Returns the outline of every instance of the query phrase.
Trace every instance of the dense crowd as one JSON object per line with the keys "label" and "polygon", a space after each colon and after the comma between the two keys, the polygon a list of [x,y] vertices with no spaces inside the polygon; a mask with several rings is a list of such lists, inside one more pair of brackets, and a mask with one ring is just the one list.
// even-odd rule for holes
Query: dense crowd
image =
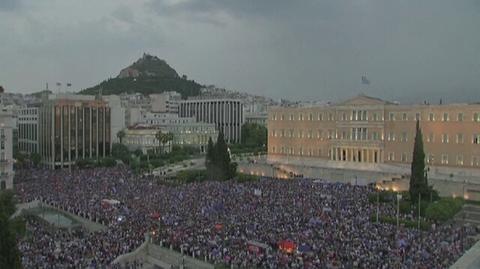
{"label": "dense crowd", "polygon": [[[368,203],[368,194],[376,190],[370,186],[358,186],[307,179],[291,180],[264,179],[260,181],[247,183],[223,182],[205,182],[174,186],[159,184],[153,178],[134,175],[128,168],[119,166],[113,168],[100,168],[70,171],[66,170],[24,170],[17,174],[16,194],[23,203],[37,199],[80,216],[105,224],[107,229],[89,234],[78,234],[66,232],[49,232],[34,220],[27,222],[33,236],[20,242],[20,249],[23,254],[22,262],[26,268],[119,268],[111,263],[117,256],[132,251],[143,243],[145,233],[151,234],[157,242],[214,263],[222,263],[243,268],[446,268],[463,254],[465,241],[464,230],[451,224],[442,225],[428,231],[403,228],[397,229],[395,225],[374,223],[369,219],[376,213],[376,205]],[[395,215],[395,207],[391,204],[382,204],[380,210],[382,215]],[[119,200],[119,205],[104,205],[102,199]],[[289,242],[293,249],[287,249],[278,242]],[[141,267],[140,263],[135,262],[129,268]],[[257,247],[251,248],[252,241]]]}

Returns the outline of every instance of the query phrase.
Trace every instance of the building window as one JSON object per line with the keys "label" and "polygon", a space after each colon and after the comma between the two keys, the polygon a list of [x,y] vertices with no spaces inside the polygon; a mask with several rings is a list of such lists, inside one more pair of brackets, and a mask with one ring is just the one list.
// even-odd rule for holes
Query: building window
{"label": "building window", "polygon": [[394,152],[389,152],[388,155],[388,160],[390,161],[394,161],[395,159]]}
{"label": "building window", "polygon": [[458,113],[457,117],[457,121],[462,122],[463,122],[464,116],[464,114],[462,113]]}
{"label": "building window", "polygon": [[445,143],[449,143],[449,139],[448,134],[442,134],[442,143],[447,144]]}
{"label": "building window", "polygon": [[429,121],[435,121],[435,114],[434,113],[430,113],[429,116]]}
{"label": "building window", "polygon": [[276,149],[274,145],[272,148],[272,152],[275,153],[276,153]]}
{"label": "building window", "polygon": [[432,133],[430,133],[427,138],[427,142],[432,143],[434,142],[434,134]]}
{"label": "building window", "polygon": [[474,113],[473,116],[473,121],[476,122],[480,122],[480,113]]}
{"label": "building window", "polygon": [[417,112],[415,115],[415,119],[416,121],[420,121],[421,119],[421,114]]}
{"label": "building window", "polygon": [[443,120],[444,122],[449,121],[449,114],[446,112],[444,112],[443,116]]}
{"label": "building window", "polygon": [[408,140],[407,132],[402,132],[402,135],[401,142],[407,142]]}
{"label": "building window", "polygon": [[373,121],[378,121],[378,115],[379,114],[375,113],[373,115]]}
{"label": "building window", "polygon": [[272,135],[273,137],[277,137],[276,130],[272,130]]}
{"label": "building window", "polygon": [[390,121],[394,121],[395,119],[395,114],[392,112],[390,112],[389,115],[389,119]]}
{"label": "building window", "polygon": [[313,121],[313,115],[311,112],[309,115],[309,121]]}
{"label": "building window", "polygon": [[328,130],[328,139],[332,139],[333,137],[333,131],[332,130]]}
{"label": "building window", "polygon": [[314,131],[310,130],[308,132],[308,138],[311,138],[309,139],[313,138],[313,132]]}
{"label": "building window", "polygon": [[401,158],[402,163],[403,162],[407,162],[407,155],[404,151],[404,153],[402,153]]}
{"label": "building window", "polygon": [[464,162],[463,159],[463,155],[457,155],[456,164],[462,166],[463,166]]}
{"label": "building window", "polygon": [[372,135],[372,140],[377,141],[375,140],[379,140],[379,137],[378,132],[373,132]]}
{"label": "building window", "polygon": [[432,154],[428,154],[427,157],[427,163],[429,164],[433,164],[434,162],[434,155]]}
{"label": "building window", "polygon": [[285,119],[285,115],[283,113],[281,116],[281,120],[284,121]]}
{"label": "building window", "polygon": [[317,133],[317,138],[319,139],[323,139],[323,131],[322,130],[318,130]]}
{"label": "building window", "polygon": [[300,114],[299,116],[299,120],[302,121],[304,120],[304,118],[303,114]]}
{"label": "building window", "polygon": [[472,143],[475,144],[480,144],[480,134],[474,134],[473,136]]}
{"label": "building window", "polygon": [[405,121],[407,120],[407,113],[403,113],[402,116],[402,120]]}
{"label": "building window", "polygon": [[323,121],[323,114],[321,113],[318,114],[318,119],[319,121]]}
{"label": "building window", "polygon": [[331,113],[329,113],[329,121],[333,121],[333,114]]}
{"label": "building window", "polygon": [[479,166],[480,164],[480,157],[476,156],[472,156],[471,162],[471,166]]}
{"label": "building window", "polygon": [[348,120],[346,118],[346,114],[344,111],[342,115],[342,120],[344,121]]}
{"label": "building window", "polygon": [[442,154],[441,164],[448,164],[448,155],[446,154]]}
{"label": "building window", "polygon": [[290,121],[293,121],[294,119],[294,115],[292,114],[290,114]]}
{"label": "building window", "polygon": [[285,132],[282,128],[281,132],[281,136],[282,138],[285,137]]}
{"label": "building window", "polygon": [[459,133],[458,135],[457,133],[456,139],[456,143],[459,144],[463,144],[464,142],[464,138],[463,134]]}
{"label": "building window", "polygon": [[387,140],[390,141],[395,141],[395,134],[392,132],[391,131],[388,135]]}

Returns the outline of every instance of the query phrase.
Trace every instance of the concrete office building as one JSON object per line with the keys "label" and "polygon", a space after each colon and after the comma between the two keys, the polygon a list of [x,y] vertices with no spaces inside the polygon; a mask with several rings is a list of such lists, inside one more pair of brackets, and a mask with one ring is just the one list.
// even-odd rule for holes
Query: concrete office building
{"label": "concrete office building", "polygon": [[38,153],[39,146],[38,145],[38,107],[26,107],[19,110],[18,119],[17,117],[18,125],[18,149],[21,153],[26,154]]}
{"label": "concrete office building", "polygon": [[408,174],[412,158],[416,121],[419,120],[423,135],[427,167],[449,174],[480,175],[480,104],[407,105],[401,105],[362,95],[340,103],[315,107],[276,107],[270,109],[268,117],[268,157],[271,162],[285,162],[289,160],[296,160],[306,165],[368,170],[383,169],[390,169]]}
{"label": "concrete office building", "polygon": [[180,117],[195,117],[196,121],[216,124],[217,130],[223,132],[227,143],[239,143],[241,140],[241,129],[244,122],[243,107],[241,100],[235,99],[192,99],[188,100],[180,101],[180,109],[179,113]]}
{"label": "concrete office building", "polygon": [[151,112],[162,113],[171,113],[178,114],[179,110],[179,101],[181,100],[181,96],[180,93],[173,91],[169,91],[159,94],[149,94],[151,108]]}
{"label": "concrete office building", "polygon": [[13,130],[15,126],[14,121],[14,117],[12,112],[5,109],[0,103],[0,190],[11,189],[13,188],[13,180],[14,176],[13,165],[14,161],[13,156]]}
{"label": "concrete office building", "polygon": [[63,167],[68,167],[74,165],[76,160],[87,158],[101,158],[110,154],[111,146],[111,112],[105,101],[101,100],[97,100],[92,96],[66,95],[60,95],[58,96],[49,96],[48,100],[44,100],[39,110],[39,152],[42,158],[42,162],[50,168]]}
{"label": "concrete office building", "polygon": [[125,121],[126,113],[126,109],[122,106],[120,97],[116,95],[110,95],[108,96],[103,96],[102,98],[107,104],[110,109],[111,119],[110,117],[111,122],[110,140],[113,143],[120,143],[119,139],[117,136],[118,132],[122,130],[126,127],[126,119]]}
{"label": "concrete office building", "polygon": [[159,141],[155,138],[155,134],[159,131],[163,133],[173,133],[173,138],[172,145],[187,146],[198,148],[201,153],[205,152],[210,136],[214,142],[218,135],[215,124],[211,123],[197,122],[194,117],[180,117],[176,114],[164,113],[150,113],[144,114],[144,118],[141,123],[128,128],[125,132],[126,134],[124,144],[133,150],[140,149],[144,152],[159,146]]}

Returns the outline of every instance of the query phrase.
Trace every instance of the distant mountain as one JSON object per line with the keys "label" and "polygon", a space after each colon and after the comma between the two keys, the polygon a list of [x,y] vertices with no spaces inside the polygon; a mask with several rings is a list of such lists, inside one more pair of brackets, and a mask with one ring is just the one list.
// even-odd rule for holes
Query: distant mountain
{"label": "distant mountain", "polygon": [[137,92],[146,95],[154,93],[161,93],[165,91],[177,91],[185,98],[192,96],[196,96],[200,94],[201,85],[192,80],[188,80],[186,76],[180,77],[176,71],[163,60],[155,56],[146,54],[131,65],[121,70],[117,77],[108,79],[93,87],[82,90],[79,94],[86,94],[93,95],[98,94],[100,88],[102,88],[102,94],[106,95]]}

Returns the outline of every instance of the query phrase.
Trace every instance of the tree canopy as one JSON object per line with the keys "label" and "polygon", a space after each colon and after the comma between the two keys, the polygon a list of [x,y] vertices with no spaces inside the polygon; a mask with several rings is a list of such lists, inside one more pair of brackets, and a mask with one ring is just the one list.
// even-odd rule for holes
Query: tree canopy
{"label": "tree canopy", "polygon": [[423,144],[422,132],[419,126],[419,121],[417,121],[416,126],[416,132],[414,144],[413,155],[411,167],[410,188],[409,187],[410,196],[413,201],[417,201],[419,194],[424,197],[429,196],[430,189],[428,185],[426,173],[425,168],[425,156]]}
{"label": "tree canopy", "polygon": [[227,180],[231,179],[235,176],[236,172],[237,164],[231,162],[230,154],[222,132],[219,132],[216,144],[214,144],[210,138],[208,143],[207,150],[206,160],[207,174],[208,179],[213,180]]}
{"label": "tree canopy", "polygon": [[264,147],[267,143],[267,137],[268,133],[266,127],[259,124],[253,123],[246,123],[242,126],[241,143],[244,145],[252,147],[253,146],[260,147]]}
{"label": "tree canopy", "polygon": [[13,193],[10,191],[2,191],[0,194],[0,268],[22,268],[20,258],[21,254],[17,246],[18,220],[11,220],[10,218],[15,211],[15,203],[13,197]]}

